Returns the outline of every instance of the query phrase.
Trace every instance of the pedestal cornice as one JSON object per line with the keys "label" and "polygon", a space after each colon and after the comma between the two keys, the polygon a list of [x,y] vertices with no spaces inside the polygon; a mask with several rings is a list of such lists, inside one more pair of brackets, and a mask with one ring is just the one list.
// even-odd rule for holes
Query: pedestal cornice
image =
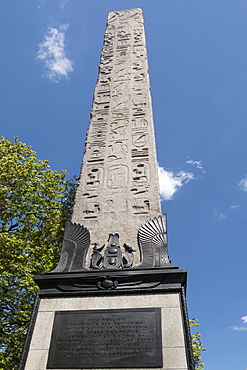
{"label": "pedestal cornice", "polygon": [[99,295],[135,294],[142,293],[149,293],[180,290],[182,288],[186,288],[187,274],[187,270],[173,267],[169,268],[135,269],[125,270],[108,270],[94,271],[46,274],[42,276],[38,276],[34,277],[35,282],[40,288],[40,297],[63,296],[76,296]]}

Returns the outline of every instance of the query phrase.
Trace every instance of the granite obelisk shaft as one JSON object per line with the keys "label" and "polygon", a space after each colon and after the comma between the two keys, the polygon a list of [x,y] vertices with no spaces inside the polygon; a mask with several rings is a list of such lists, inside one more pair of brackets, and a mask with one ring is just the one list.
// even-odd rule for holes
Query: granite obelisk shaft
{"label": "granite obelisk shaft", "polygon": [[135,247],[138,230],[141,224],[161,214],[160,203],[155,141],[146,48],[142,13],[141,9],[134,9],[109,13],[99,71],[98,79],[94,94],[90,123],[87,135],[79,185],[76,196],[72,221],[84,225],[89,229],[91,237],[91,243],[105,244],[110,233],[119,233],[121,244],[125,242]]}

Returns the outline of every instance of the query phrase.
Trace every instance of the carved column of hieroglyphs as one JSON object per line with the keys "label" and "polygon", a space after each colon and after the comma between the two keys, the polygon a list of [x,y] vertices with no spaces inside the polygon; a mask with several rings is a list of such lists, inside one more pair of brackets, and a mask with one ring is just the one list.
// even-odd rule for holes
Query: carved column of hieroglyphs
{"label": "carved column of hieroglyphs", "polygon": [[90,123],[87,135],[79,185],[76,196],[72,221],[84,225],[89,229],[91,237],[91,243],[105,244],[110,233],[119,233],[121,243],[127,243],[136,248],[137,242],[137,233],[142,223],[159,215],[161,211],[160,203],[156,154],[151,100],[145,39],[142,13],[140,9],[129,10],[109,13],[99,71],[97,84],[95,89]]}

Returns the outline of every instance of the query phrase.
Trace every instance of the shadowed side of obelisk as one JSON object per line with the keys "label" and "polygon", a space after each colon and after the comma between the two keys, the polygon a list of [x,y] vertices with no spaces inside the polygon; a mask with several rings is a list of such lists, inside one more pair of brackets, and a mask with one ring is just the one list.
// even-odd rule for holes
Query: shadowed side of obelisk
{"label": "shadowed side of obelisk", "polygon": [[109,13],[99,71],[98,79],[94,94],[90,123],[87,136],[78,190],[76,196],[72,222],[82,224],[89,229],[92,243],[103,245],[107,241],[109,233],[119,233],[121,242],[137,247],[137,231],[143,223],[159,215],[161,211],[160,204],[155,142],[146,48],[142,12],[140,8],[131,10],[119,11]]}

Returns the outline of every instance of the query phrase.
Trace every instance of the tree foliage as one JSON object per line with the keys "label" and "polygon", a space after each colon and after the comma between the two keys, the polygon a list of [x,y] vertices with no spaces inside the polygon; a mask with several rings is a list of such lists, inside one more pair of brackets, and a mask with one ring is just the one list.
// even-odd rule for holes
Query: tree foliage
{"label": "tree foliage", "polygon": [[73,180],[69,181],[65,180],[66,171],[58,172],[50,168],[47,160],[38,160],[35,152],[26,144],[19,142],[16,137],[12,142],[2,137],[0,141],[0,268],[0,307],[1,311],[0,322],[0,369],[9,370],[17,369],[34,299],[38,288],[33,281],[32,277],[51,270],[55,267],[62,242],[65,221],[70,219],[75,191],[75,184]]}
{"label": "tree foliage", "polygon": [[[200,370],[204,368],[204,364],[202,362],[202,352],[206,350],[203,345],[202,343],[201,336],[202,335],[197,332],[193,334],[191,334],[192,342],[192,346],[194,359],[195,367],[196,370]],[[197,319],[193,318],[194,319],[189,320],[190,326],[190,328],[194,328],[200,326]]]}

